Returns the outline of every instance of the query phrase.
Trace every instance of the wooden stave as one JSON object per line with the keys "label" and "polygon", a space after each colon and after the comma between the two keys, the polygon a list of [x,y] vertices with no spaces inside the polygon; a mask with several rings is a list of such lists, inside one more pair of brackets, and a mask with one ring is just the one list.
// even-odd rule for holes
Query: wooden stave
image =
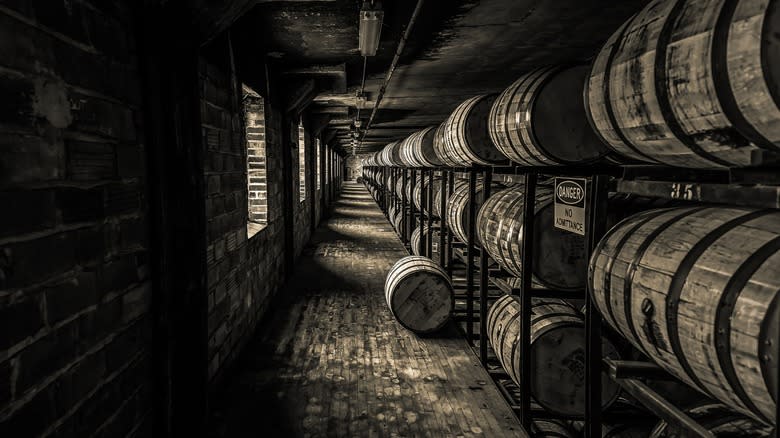
{"label": "wooden stave", "polygon": [[[535,239],[549,239],[543,244],[539,241],[535,243],[533,266],[533,281],[541,285],[558,290],[576,290],[585,288],[587,280],[585,275],[579,276],[578,273],[584,273],[588,265],[584,247],[584,239],[576,235],[555,229],[552,223],[547,223],[546,219],[553,219],[553,189],[548,186],[539,186],[537,190],[537,196],[535,208]],[[520,277],[522,268],[522,241],[521,237],[524,197],[521,186],[514,186],[495,192],[482,206],[477,215],[477,238],[482,248],[504,269],[516,277]],[[561,251],[558,258],[561,262],[565,259],[571,260],[574,256],[580,263],[564,264],[560,267],[569,266],[568,272],[561,272],[558,278],[547,275],[552,265],[548,259],[539,256],[540,251],[553,249],[556,242],[565,242],[574,244],[575,252]],[[572,281],[561,281],[560,275],[565,278]],[[549,236],[543,235],[543,231],[548,231]],[[576,247],[580,247],[580,251],[576,251]],[[545,274],[542,269],[549,270]]]}
{"label": "wooden stave", "polygon": [[487,127],[487,121],[492,104],[497,95],[489,94],[472,97],[461,103],[438,129],[435,140],[436,144],[436,154],[443,163],[451,167],[469,167],[475,165],[489,165],[500,164],[505,158],[491,141]]}
{"label": "wooden stave", "polygon": [[[487,338],[504,370],[516,384],[520,385],[518,348],[520,325],[520,304],[517,297],[510,295],[504,295],[491,305],[487,317]],[[584,319],[576,308],[562,300],[533,298],[532,302],[531,339],[531,353],[534,354],[542,338],[557,329],[575,328],[574,334],[578,335],[584,332]],[[581,401],[582,405],[575,411],[554,408],[544,391],[557,386],[544,384],[540,375],[533,375],[531,383],[532,399],[549,411],[566,415],[584,414],[584,391],[581,397],[573,397]],[[605,377],[603,381],[603,409],[609,407],[617,398],[620,391],[617,384]],[[616,350],[609,340],[604,340],[605,356],[617,358]],[[532,365],[532,372],[536,369]],[[509,350],[509,355],[504,354]]]}
{"label": "wooden stave", "polygon": [[[761,245],[772,250],[780,247],[779,218],[777,213],[735,208],[730,209],[720,208],[694,207],[656,210],[631,217],[611,229],[597,247],[590,263],[591,292],[596,306],[605,317],[605,321],[656,362],[690,386],[754,418],[766,421],[775,409],[769,388],[776,386],[769,366],[758,359],[768,352],[761,349],[768,342],[777,342],[772,338],[777,328],[770,329],[755,320],[777,321],[777,294],[770,300],[772,284],[777,284],[780,249],[766,257],[759,266],[754,259],[750,264],[758,266],[752,276],[756,284],[768,284],[770,291],[747,283],[742,289],[723,294],[733,275],[720,275],[723,288],[717,289],[718,278],[705,268],[697,266],[701,260],[717,256],[737,258],[737,248]],[[661,314],[653,325],[653,333],[672,349],[659,357],[660,351],[646,339],[638,339],[638,333],[642,333],[635,321],[641,320],[643,300],[632,291],[636,285],[649,290],[642,282],[652,275],[663,275],[643,265],[649,251],[662,247],[652,235],[669,236],[691,227],[696,221],[713,226],[721,224],[697,242],[712,240],[705,248],[688,243],[696,251],[694,263],[690,261],[678,300],[671,300],[660,290],[649,297],[653,310]],[[697,322],[689,325],[705,335],[709,333],[714,342],[709,344],[684,336],[685,330],[679,330],[680,315]],[[708,283],[707,293],[695,296],[688,284],[700,269],[702,278],[715,278],[714,283]],[[629,263],[621,259],[620,254],[626,254],[639,268],[633,270],[631,288],[615,272],[629,273]],[[729,268],[739,274],[755,254],[748,250],[742,261]],[[720,320],[730,321],[729,333],[721,332],[714,322]],[[695,362],[698,355],[715,364],[716,370]],[[728,238],[739,237],[739,232],[745,234],[738,240],[743,246],[729,244]],[[664,262],[673,263],[673,255],[665,254]],[[775,230],[759,232],[753,227],[760,226]],[[628,313],[624,304],[630,297],[632,304]],[[720,211],[721,218],[706,215],[714,211]],[[655,241],[640,246],[650,236]],[[671,344],[670,332],[679,340]],[[721,352],[715,345],[716,341],[724,346]],[[672,279],[655,280],[672,284]],[[672,302],[671,315],[665,313]],[[670,273],[673,279],[678,271]]]}
{"label": "wooden stave", "polygon": [[[442,328],[448,323],[454,308],[454,294],[452,285],[450,279],[444,270],[430,259],[420,256],[407,256],[397,261],[391,268],[387,275],[385,283],[385,295],[386,303],[391,312],[398,322],[404,327],[416,333],[422,334],[435,332]],[[394,304],[396,298],[399,284],[408,279],[413,275],[421,275],[423,274],[432,275],[443,282],[449,292],[445,294],[449,299],[445,300],[446,317],[444,317],[435,325],[423,328],[414,326],[405,318],[398,314],[398,310]]]}
{"label": "wooden stave", "polygon": [[610,104],[609,83],[607,79],[607,74],[617,50],[616,46],[620,43],[620,39],[626,29],[636,17],[636,13],[620,26],[616,32],[612,34],[593,61],[590,74],[584,92],[584,99],[588,117],[595,131],[610,148],[620,155],[641,161],[657,162],[652,158],[646,156],[635,150],[631,144],[617,127],[613,110]]}
{"label": "wooden stave", "polygon": [[[637,159],[685,167],[730,167],[751,165],[751,153],[763,148],[777,151],[777,145],[763,138],[746,119],[743,109],[730,102],[736,98],[746,104],[757,101],[753,95],[746,99],[740,91],[751,90],[728,76],[724,65],[742,60],[736,67],[727,66],[732,77],[752,63],[755,71],[756,55],[752,60],[737,56],[732,49],[728,59],[719,42],[729,36],[729,47],[738,46],[733,42],[751,38],[750,32],[737,33],[735,23],[731,23],[731,32],[723,26],[724,20],[729,20],[728,11],[721,17],[713,17],[713,11],[720,11],[725,0],[699,0],[686,2],[654,1],[623,26],[607,43],[597,57],[586,91],[589,112],[594,125],[610,146],[619,153]],[[645,68],[633,67],[634,71],[653,71],[651,64],[656,63],[655,70],[662,75],[648,82],[645,92],[628,97],[615,88],[614,70],[608,61],[616,47],[631,46],[631,34],[643,34],[636,29],[643,21],[656,26],[649,31],[657,36],[664,31],[659,48],[662,52],[660,60],[648,54]],[[657,141],[644,140],[631,129],[621,129],[620,126],[632,126],[637,123],[623,119],[611,124],[607,119],[603,96],[607,93],[598,91],[603,87],[605,70],[609,76],[607,82],[615,92],[610,98],[611,103],[638,100],[644,102],[649,109],[650,117],[658,123],[640,123],[640,127],[649,125],[662,131]],[[753,75],[753,83],[764,86],[764,92],[758,93],[762,100],[760,115],[770,110],[773,128],[780,119],[780,111],[766,91],[766,83]],[[700,22],[708,18],[713,23],[711,27],[691,38],[680,23]],[[697,65],[712,69],[703,77],[685,77],[691,70],[687,62],[698,59]],[[701,106],[703,102],[708,102],[713,114],[687,117],[687,109]],[[631,108],[618,106],[610,111],[618,118],[635,113]],[[685,84],[684,90],[692,90],[691,84],[698,85],[697,93],[680,92],[675,86],[679,83]],[[657,81],[662,98],[658,101],[651,94],[656,92]],[[670,154],[657,154],[652,151],[669,149]],[[659,38],[651,38],[649,43],[658,44]],[[742,1],[739,7],[743,7],[752,2]],[[663,114],[669,114],[668,120],[663,122]],[[755,49],[757,44],[747,45]],[[664,78],[668,72],[672,77]]]}
{"label": "wooden stave", "polygon": [[[726,66],[731,93],[734,97],[734,102],[746,125],[738,127],[744,129],[744,134],[765,149],[776,151],[780,150],[780,112],[777,85],[780,80],[777,64],[778,60],[776,56],[777,48],[768,46],[766,42],[774,40],[770,35],[779,32],[770,23],[778,23],[780,10],[774,0],[759,0],[755,1],[740,1],[737,5],[731,20],[726,47]],[[753,94],[740,93],[739,90],[753,90]],[[763,59],[764,55],[771,58]]]}

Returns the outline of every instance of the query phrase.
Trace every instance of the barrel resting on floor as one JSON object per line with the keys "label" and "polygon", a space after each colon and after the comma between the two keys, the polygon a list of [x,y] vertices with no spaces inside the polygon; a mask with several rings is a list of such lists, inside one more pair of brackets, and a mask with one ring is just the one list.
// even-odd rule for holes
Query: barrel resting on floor
{"label": "barrel resting on floor", "polygon": [[213,437],[268,436],[406,436],[410,437],[477,436],[503,437],[524,436],[516,418],[463,338],[454,327],[448,327],[440,334],[422,337],[412,333],[396,322],[386,304],[383,288],[386,275],[395,261],[407,254],[390,226],[363,186],[347,184],[330,218],[316,232],[296,267],[295,275],[268,312],[268,319],[247,346],[234,374],[213,403],[215,426],[210,432]]}

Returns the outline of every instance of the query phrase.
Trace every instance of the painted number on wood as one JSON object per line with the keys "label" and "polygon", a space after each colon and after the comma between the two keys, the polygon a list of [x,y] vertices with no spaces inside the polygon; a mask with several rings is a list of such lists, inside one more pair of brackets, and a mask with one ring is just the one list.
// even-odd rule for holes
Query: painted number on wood
{"label": "painted number on wood", "polygon": [[693,184],[672,183],[671,186],[670,197],[673,199],[692,200],[697,199],[697,186]]}
{"label": "painted number on wood", "polygon": [[586,180],[578,178],[555,178],[554,224],[556,228],[562,229],[580,235],[585,235],[585,224]]}

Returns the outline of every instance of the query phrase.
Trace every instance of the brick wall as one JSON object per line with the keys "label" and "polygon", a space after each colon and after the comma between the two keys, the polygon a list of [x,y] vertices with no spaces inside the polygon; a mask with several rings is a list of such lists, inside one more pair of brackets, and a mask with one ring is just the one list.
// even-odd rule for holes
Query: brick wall
{"label": "brick wall", "polygon": [[361,160],[369,156],[367,155],[350,155],[346,157],[344,172],[346,172],[344,175],[344,179],[353,181],[362,175],[362,167]]}
{"label": "brick wall", "polygon": [[[242,99],[247,143],[247,164],[249,183],[248,199],[249,217],[250,222],[261,225],[267,224],[268,218],[267,195],[266,150],[265,141],[265,119],[263,98],[251,89],[244,87]],[[255,233],[250,231],[250,236]]]}
{"label": "brick wall", "polygon": [[[301,159],[305,157],[305,163],[311,163],[313,146],[314,142],[310,133],[308,124],[304,119],[304,128],[299,140],[303,142],[305,155],[301,154],[299,149],[291,150],[294,170],[294,186],[293,191],[297,194],[294,199],[295,211],[295,216],[294,249],[296,258],[300,255],[305,245],[311,237],[311,215],[312,201],[311,196],[313,179],[311,176],[311,165],[305,166],[306,174],[301,173]],[[298,138],[300,131],[295,123],[292,128],[296,134],[293,138]],[[301,182],[305,183],[306,187],[304,191],[300,187]],[[306,192],[306,198],[302,200],[301,195]]]}
{"label": "brick wall", "polygon": [[145,214],[144,158],[140,109],[141,103],[131,15],[126,2],[113,1],[55,0],[43,2],[0,1],[0,203],[3,207],[0,216],[0,437],[62,436],[99,436],[120,437],[146,434],[150,419],[150,294],[147,220]]}
{"label": "brick wall", "polygon": [[[247,160],[247,143],[244,129],[253,127],[245,125],[238,98],[234,98],[230,75],[203,60],[201,64],[203,138],[206,156],[204,172],[208,183],[206,210],[208,225],[208,245],[207,249],[209,308],[208,328],[209,374],[213,385],[217,382],[249,338],[266,309],[271,298],[284,280],[284,228],[282,210],[282,168],[281,115],[270,105],[264,105],[264,137],[267,208],[267,225],[248,238],[247,227],[248,211]],[[260,137],[248,137],[253,143]]]}

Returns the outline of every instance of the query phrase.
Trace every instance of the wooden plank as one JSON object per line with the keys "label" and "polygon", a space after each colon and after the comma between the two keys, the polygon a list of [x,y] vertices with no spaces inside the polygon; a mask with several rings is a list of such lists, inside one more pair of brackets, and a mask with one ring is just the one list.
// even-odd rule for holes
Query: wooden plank
{"label": "wooden plank", "polygon": [[[312,248],[303,255],[290,282],[278,296],[287,298],[274,307],[267,322],[257,333],[266,334],[264,341],[250,344],[260,360],[236,365],[241,371],[236,382],[228,382],[222,404],[213,404],[219,436],[236,436],[235,431],[263,433],[286,432],[288,436],[416,436],[423,437],[456,436],[525,436],[511,410],[463,339],[454,332],[445,332],[438,336],[419,337],[401,327],[395,320],[386,305],[383,290],[385,277],[393,263],[404,254],[404,250],[384,216],[362,186],[346,183],[342,191],[343,203],[338,201],[330,219],[314,233]],[[241,385],[248,381],[262,381],[251,392]],[[291,412],[279,418],[269,419],[274,412]],[[273,429],[279,424],[287,424],[287,429]]]}

